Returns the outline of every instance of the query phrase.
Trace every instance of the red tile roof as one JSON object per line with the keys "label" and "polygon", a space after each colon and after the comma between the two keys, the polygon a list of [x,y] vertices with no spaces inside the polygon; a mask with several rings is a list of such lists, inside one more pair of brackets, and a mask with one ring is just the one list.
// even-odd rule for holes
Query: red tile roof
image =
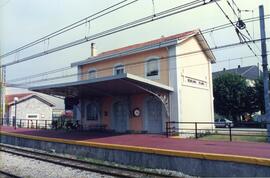
{"label": "red tile roof", "polygon": [[10,103],[13,102],[15,97],[18,97],[19,100],[28,96],[32,95],[32,93],[20,93],[20,94],[6,95],[6,103]]}
{"label": "red tile roof", "polygon": [[198,33],[198,30],[191,30],[193,31],[189,31],[182,33],[178,33],[180,34],[173,35],[166,37],[162,37],[158,39],[153,40],[145,42],[132,45],[116,49],[100,53],[98,56],[103,56],[110,55],[116,53],[122,52],[128,50],[134,49],[146,46],[159,43],[170,40],[175,39],[183,39],[191,35],[196,35],[194,34]]}

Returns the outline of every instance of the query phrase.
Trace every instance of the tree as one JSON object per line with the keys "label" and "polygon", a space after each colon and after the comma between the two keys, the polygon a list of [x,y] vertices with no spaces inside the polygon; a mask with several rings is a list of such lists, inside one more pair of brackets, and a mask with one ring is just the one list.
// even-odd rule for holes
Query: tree
{"label": "tree", "polygon": [[235,121],[237,121],[239,117],[240,116],[246,113],[252,114],[253,113],[259,110],[257,103],[256,92],[255,88],[250,86],[248,86],[246,79],[241,76],[236,74],[226,73],[213,80],[214,99],[214,103],[215,111],[218,114],[226,117]]}
{"label": "tree", "polygon": [[259,108],[259,109],[262,113],[263,114],[265,113],[264,102],[264,92],[263,79],[259,79],[255,81],[255,86],[256,94],[257,100],[258,98],[257,104]]}

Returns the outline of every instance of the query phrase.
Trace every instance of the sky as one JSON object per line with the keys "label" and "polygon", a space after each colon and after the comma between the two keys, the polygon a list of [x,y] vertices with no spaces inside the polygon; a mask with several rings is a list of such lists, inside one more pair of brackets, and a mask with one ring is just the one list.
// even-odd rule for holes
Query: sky
{"label": "sky", "polygon": [[[10,80],[68,66],[72,63],[88,58],[90,54],[90,43],[95,42],[98,53],[109,50],[125,46],[179,33],[198,28],[202,30],[228,23],[229,22],[215,3],[194,9],[167,18],[134,28],[86,43],[58,52],[41,57],[22,63],[7,67],[6,72],[6,81]],[[19,0],[0,0],[0,53],[4,54],[19,47],[55,31],[107,7],[121,1],[122,0]],[[98,19],[88,24],[84,24],[79,28],[44,42],[34,47],[18,53],[9,57],[2,59],[1,63],[10,62],[57,46],[69,42],[100,32],[125,23],[153,14],[153,11],[157,12],[189,2],[192,0],[139,0],[139,1],[111,14]],[[253,55],[246,45],[242,46],[213,51],[218,62],[212,66],[214,72],[226,68],[234,68],[238,66],[256,65],[262,60],[255,57],[245,58],[237,60],[229,60],[231,59]],[[270,14],[270,0],[234,0],[238,7],[242,10],[241,19],[257,17],[259,13],[258,8],[259,5],[264,5],[265,15]],[[240,42],[233,28],[226,29],[205,34],[205,38],[211,47],[219,46],[227,44]],[[245,24],[253,39],[260,38],[259,27],[259,22]],[[218,2],[232,21],[238,20],[228,5],[226,0],[222,0]],[[266,35],[270,38],[270,19],[266,19]],[[251,46],[256,53],[260,55],[260,42],[257,45],[251,44]],[[76,72],[75,68],[56,75],[66,75]],[[269,40],[267,42],[268,52],[270,49]],[[64,82],[62,79],[54,82]],[[23,82],[28,82],[32,80],[24,80]],[[44,79],[51,76],[43,76]]]}

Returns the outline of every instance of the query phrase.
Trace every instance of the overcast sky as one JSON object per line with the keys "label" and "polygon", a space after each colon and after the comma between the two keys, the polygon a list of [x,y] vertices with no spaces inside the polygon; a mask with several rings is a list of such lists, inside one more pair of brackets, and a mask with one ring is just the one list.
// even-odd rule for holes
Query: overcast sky
{"label": "overcast sky", "polygon": [[[0,52],[3,54],[46,35],[111,5],[121,1],[122,0],[0,0]],[[97,50],[100,52],[154,39],[164,36],[171,35],[198,28],[202,30],[227,23],[229,23],[215,3],[182,13],[151,23],[102,38],[95,40]],[[2,63],[9,62],[30,55],[40,52],[45,49],[50,49],[58,45],[73,41],[119,25],[145,16],[153,13],[152,0],[139,0],[139,1],[118,11],[90,23],[90,29],[86,24],[75,30],[41,44],[36,47],[3,59]],[[85,59],[90,55],[90,42],[87,43],[26,62],[14,65],[7,68],[7,80],[39,73],[67,66],[71,63]],[[214,51],[217,61],[213,66],[213,71],[221,70],[223,68],[233,68],[239,65],[245,66],[250,65],[256,65],[260,61],[256,58],[250,58],[228,62],[218,62],[223,60],[252,55],[246,46],[244,46]],[[234,0],[241,10],[249,10],[246,12],[242,12],[240,17],[245,18],[257,17],[259,13],[258,6],[263,4],[265,9],[265,15],[270,14],[270,0]],[[236,34],[233,28],[222,30],[204,35],[211,47],[232,43],[239,42]],[[154,0],[155,10],[157,12],[191,1],[192,0]],[[247,28],[254,39],[259,38],[259,22],[247,23]],[[220,4],[232,20],[237,20],[225,0],[220,0]],[[270,19],[266,19],[267,36],[270,37]],[[259,54],[260,50],[251,43],[252,48]],[[268,41],[268,51],[270,50],[270,46]],[[75,72],[74,70],[66,72],[67,73]],[[260,47],[260,43],[256,44]]]}

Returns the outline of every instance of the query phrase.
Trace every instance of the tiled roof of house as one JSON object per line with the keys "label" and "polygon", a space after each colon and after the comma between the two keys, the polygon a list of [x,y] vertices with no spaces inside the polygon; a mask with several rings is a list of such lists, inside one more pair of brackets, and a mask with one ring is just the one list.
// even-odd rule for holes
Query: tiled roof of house
{"label": "tiled roof of house", "polygon": [[16,94],[6,95],[6,102],[9,103],[13,102],[15,97],[17,97],[19,100],[28,96],[31,96],[33,94],[31,93],[19,93],[21,94]]}
{"label": "tiled roof of house", "polygon": [[6,95],[6,103],[9,104],[13,104],[15,96],[16,97],[18,97],[19,101],[26,100],[32,97],[37,97],[41,99],[45,102],[52,106],[56,109],[63,109],[65,108],[64,104],[64,100],[59,98],[41,93],[31,92],[33,93],[24,93],[14,94]]}
{"label": "tiled roof of house", "polygon": [[150,45],[159,43],[170,40],[177,39],[183,39],[191,35],[194,35],[200,31],[198,30],[191,30],[193,31],[189,31],[173,35],[166,37],[162,37],[158,39],[153,40],[145,42],[132,45],[124,47],[111,50],[103,52],[97,55],[99,56],[103,56],[110,55],[116,53],[118,53],[124,51],[138,48]]}
{"label": "tiled roof of house", "polygon": [[215,58],[211,50],[209,50],[209,46],[201,33],[199,29],[194,29],[196,30],[193,30],[177,34],[165,37],[162,37],[157,39],[128,46],[111,50],[103,52],[95,56],[92,56],[84,60],[72,63],[71,66],[73,67],[77,66],[81,66],[87,64],[93,63],[109,59],[112,59],[119,56],[123,57],[124,56],[137,53],[143,52],[149,50],[156,49],[160,47],[165,47],[174,44],[175,41],[177,41],[177,44],[191,37],[195,36],[197,39],[202,48],[205,49],[205,52],[208,57],[213,63],[215,62]]}
{"label": "tiled roof of house", "polygon": [[213,72],[213,79],[217,78],[217,77],[226,73],[231,73],[240,75],[248,79],[253,80],[258,79],[261,75],[262,77],[262,71],[257,67],[259,66],[254,65],[250,66],[242,67],[238,66],[237,68],[229,69],[230,70],[225,69],[221,70],[223,71]]}

